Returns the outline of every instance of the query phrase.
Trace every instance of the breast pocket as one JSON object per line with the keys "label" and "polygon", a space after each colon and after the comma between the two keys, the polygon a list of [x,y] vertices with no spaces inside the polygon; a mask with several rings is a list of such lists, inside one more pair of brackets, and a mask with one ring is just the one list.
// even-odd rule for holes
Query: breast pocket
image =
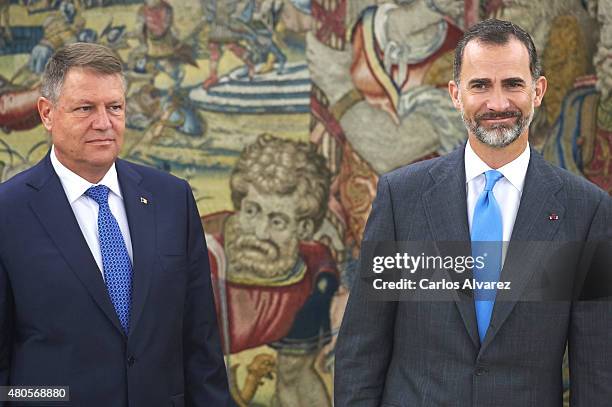
{"label": "breast pocket", "polygon": [[188,266],[188,261],[185,255],[175,255],[159,254],[158,257],[160,268],[159,266],[161,274],[170,275],[185,274]]}
{"label": "breast pocket", "polygon": [[155,275],[161,289],[164,290],[177,291],[175,290],[185,291],[188,280],[188,261],[185,255],[158,255],[158,263],[155,268],[156,270]]}
{"label": "breast pocket", "polygon": [[150,289],[149,297],[158,303],[164,304],[164,311],[158,313],[157,318],[161,324],[165,318],[170,325],[174,319],[180,319],[185,302],[185,298],[188,290],[188,268],[185,256],[175,256],[159,255]]}

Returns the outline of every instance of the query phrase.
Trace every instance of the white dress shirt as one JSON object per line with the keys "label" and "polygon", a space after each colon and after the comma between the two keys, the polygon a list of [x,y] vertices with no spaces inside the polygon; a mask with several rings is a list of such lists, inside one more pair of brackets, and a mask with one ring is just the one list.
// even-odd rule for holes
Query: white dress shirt
{"label": "white dress shirt", "polygon": [[[509,242],[511,237],[522,194],[526,174],[530,158],[530,149],[528,144],[525,149],[516,159],[497,169],[504,177],[498,180],[493,189],[493,193],[500,208],[502,219],[502,233],[504,242]],[[468,219],[470,231],[472,230],[472,224],[475,206],[480,195],[483,191],[486,183],[484,172],[492,169],[475,153],[468,140],[465,149],[465,165]]]}
{"label": "white dress shirt", "polygon": [[126,213],[114,163],[98,184],[93,184],[73,172],[60,163],[56,156],[53,145],[52,147],[50,157],[54,169],[60,180],[65,193],[85,239],[104,278],[102,258],[98,234],[98,219],[99,205],[92,199],[84,194],[93,185],[106,185],[110,190],[108,200],[110,209],[120,228],[130,259],[133,264],[133,255],[130,235]]}

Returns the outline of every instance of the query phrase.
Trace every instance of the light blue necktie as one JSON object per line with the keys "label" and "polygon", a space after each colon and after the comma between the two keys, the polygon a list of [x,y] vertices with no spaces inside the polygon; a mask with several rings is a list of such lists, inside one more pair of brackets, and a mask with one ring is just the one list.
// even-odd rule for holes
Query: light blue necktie
{"label": "light blue necktie", "polygon": [[[485,171],[486,184],[484,190],[477,200],[474,211],[471,230],[472,252],[473,257],[484,256],[485,265],[482,269],[474,268],[474,277],[477,282],[498,282],[501,270],[503,236],[501,211],[492,191],[495,183],[504,176],[500,172],[493,170]],[[482,289],[476,288],[474,292],[476,315],[480,340],[483,341],[490,323],[496,295],[496,289]]]}
{"label": "light blue necktie", "polygon": [[89,187],[85,194],[97,202],[99,206],[98,223],[98,232],[105,282],[110,298],[125,333],[129,333],[129,327],[132,285],[132,266],[123,236],[117,222],[110,209],[108,202],[109,188],[103,185]]}

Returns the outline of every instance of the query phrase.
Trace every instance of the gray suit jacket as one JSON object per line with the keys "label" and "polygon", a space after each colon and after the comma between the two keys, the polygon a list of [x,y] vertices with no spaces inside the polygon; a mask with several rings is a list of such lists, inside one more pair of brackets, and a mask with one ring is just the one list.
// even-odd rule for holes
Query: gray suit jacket
{"label": "gray suit jacket", "polygon": [[[357,277],[352,289],[337,343],[334,394],[336,407],[395,406],[479,406],[558,407],[562,405],[562,361],[565,348],[569,342],[572,406],[592,407],[612,405],[612,301],[566,301],[548,302],[500,301],[499,292],[489,329],[481,345],[479,340],[473,300],[457,295],[454,301],[368,301],[365,294],[367,281]],[[464,162],[464,149],[460,148],[446,156],[403,167],[381,177],[363,241],[469,241]],[[549,164],[537,152],[532,151],[520,205],[501,279],[509,276],[521,286],[539,272],[537,267],[505,267],[517,258],[529,258],[529,252],[513,253],[512,241],[603,241],[609,243],[612,236],[612,205],[610,196],[587,181]],[[549,219],[550,214],[558,215],[558,220]]]}

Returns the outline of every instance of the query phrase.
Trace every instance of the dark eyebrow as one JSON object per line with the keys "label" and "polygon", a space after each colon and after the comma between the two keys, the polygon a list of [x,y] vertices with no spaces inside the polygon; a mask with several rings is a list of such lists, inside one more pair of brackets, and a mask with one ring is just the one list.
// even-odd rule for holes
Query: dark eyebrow
{"label": "dark eyebrow", "polygon": [[481,78],[475,78],[477,79],[473,79],[468,82],[468,86],[471,87],[475,85],[491,85],[492,83],[493,82],[489,79]]}
{"label": "dark eyebrow", "polygon": [[273,212],[268,215],[269,218],[273,218],[273,217],[277,216],[283,219],[284,221],[289,222],[290,220],[290,219],[286,214],[279,212]]}
{"label": "dark eyebrow", "polygon": [[242,202],[241,204],[244,203],[246,203],[254,205],[260,208],[262,207],[256,202],[245,198]]}
{"label": "dark eyebrow", "polygon": [[516,77],[512,78],[509,78],[502,80],[502,85],[506,86],[507,85],[523,85],[526,83],[525,82],[522,78]]}

